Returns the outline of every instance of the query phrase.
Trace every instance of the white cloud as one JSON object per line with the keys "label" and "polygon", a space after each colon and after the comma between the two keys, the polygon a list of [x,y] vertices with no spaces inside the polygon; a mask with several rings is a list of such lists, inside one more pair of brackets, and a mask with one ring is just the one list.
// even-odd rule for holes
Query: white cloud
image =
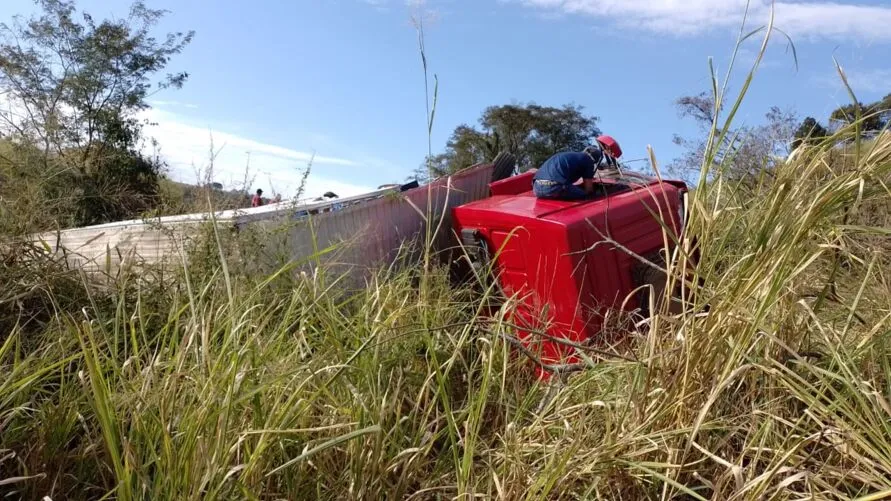
{"label": "white cloud", "polygon": [[389,0],[361,0],[361,2],[365,4],[370,6],[375,9],[382,12],[389,10]]}
{"label": "white cloud", "polygon": [[425,23],[436,21],[440,15],[440,10],[430,5],[432,3],[427,0],[359,0],[360,2],[368,5],[379,11],[384,12],[389,11],[391,6],[404,6],[414,17],[423,17]]}
{"label": "white cloud", "polygon": [[856,91],[862,91],[880,93],[884,94],[888,92],[889,88],[889,82],[891,82],[891,69],[871,69],[873,70],[857,71],[846,73],[850,85]]}
{"label": "white cloud", "polygon": [[[889,82],[891,82],[891,69],[865,69],[861,70],[855,69],[850,70],[845,67],[844,72],[849,84],[855,93],[878,93],[883,95],[887,93],[889,89]],[[841,78],[834,69],[831,74],[820,77],[818,81],[828,87],[835,88],[841,90],[845,87]]]}
{"label": "white cloud", "polygon": [[[604,19],[630,29],[640,29],[661,34],[684,36],[700,34],[713,29],[737,28],[742,21],[746,6],[746,0],[499,0],[508,3],[520,3],[530,7]],[[775,2],[775,26],[795,36],[836,39],[841,38],[853,38],[876,42],[891,42],[891,7],[811,0],[799,2],[787,1]],[[755,27],[766,24],[769,17],[770,2],[766,0],[753,0],[749,7],[749,25]]]}
{"label": "white cloud", "polygon": [[[333,191],[343,197],[371,191],[374,186],[338,180],[346,173],[371,168],[383,175],[399,168],[383,160],[368,157],[360,164],[354,160],[292,149],[262,142],[211,127],[201,127],[189,122],[181,115],[159,108],[151,108],[139,114],[138,118],[149,123],[144,130],[145,137],[158,141],[161,156],[168,164],[172,179],[189,183],[197,183],[199,174],[196,170],[205,171],[209,164],[211,138],[216,154],[213,164],[213,181],[220,182],[229,188],[244,187],[246,176],[253,189],[262,188],[266,194],[281,193],[284,198],[296,194],[307,166],[312,161],[311,171],[306,181],[304,197],[316,197],[327,191]],[[0,123],[7,119],[19,121],[24,118],[22,106],[8,95],[0,92]],[[152,105],[171,106],[172,101],[153,101]],[[391,179],[381,179],[381,184],[388,183]],[[152,146],[146,144],[146,151]]]}
{"label": "white cloud", "polygon": [[305,187],[305,196],[316,196],[330,190],[341,196],[349,196],[369,191],[374,187],[337,180],[330,173],[331,168],[342,168],[359,169],[359,164],[353,160],[301,151],[265,143],[230,133],[197,126],[186,122],[176,114],[158,109],[149,109],[141,116],[152,123],[144,132],[158,141],[161,155],[169,164],[172,178],[185,182],[195,182],[198,175],[196,169],[204,170],[209,166],[211,139],[216,155],[213,160],[213,180],[229,187],[243,186],[245,178],[252,182],[252,189],[263,188],[266,194],[281,193],[285,198],[297,193],[305,167],[312,161],[312,168]]}
{"label": "white cloud", "polygon": [[197,105],[189,103],[183,103],[178,101],[158,100],[152,100],[148,102],[153,106],[160,107],[182,107],[192,109],[196,109],[199,107]]}
{"label": "white cloud", "polygon": [[[391,0],[359,0],[362,2],[377,7],[389,5],[391,2]],[[427,0],[404,0],[404,5],[411,7],[423,7],[427,4]]]}

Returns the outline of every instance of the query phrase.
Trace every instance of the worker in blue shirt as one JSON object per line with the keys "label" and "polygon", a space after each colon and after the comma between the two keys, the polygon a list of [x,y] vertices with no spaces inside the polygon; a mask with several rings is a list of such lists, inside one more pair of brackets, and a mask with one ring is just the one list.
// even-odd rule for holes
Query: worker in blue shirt
{"label": "worker in blue shirt", "polygon": [[[596,170],[604,164],[615,165],[622,152],[617,142],[611,136],[599,136],[595,144],[587,148],[582,152],[563,152],[555,154],[547,160],[535,174],[533,182],[533,191],[536,197],[549,199],[578,200],[586,198],[594,193],[594,185],[593,181]],[[582,178],[583,183],[581,187],[574,183]]]}

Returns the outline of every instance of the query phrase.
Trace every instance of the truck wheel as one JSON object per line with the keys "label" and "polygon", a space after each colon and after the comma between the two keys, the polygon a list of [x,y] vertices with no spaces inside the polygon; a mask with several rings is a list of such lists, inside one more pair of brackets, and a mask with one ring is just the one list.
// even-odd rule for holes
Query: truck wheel
{"label": "truck wheel", "polygon": [[461,249],[451,249],[449,252],[448,266],[450,282],[453,287],[462,287],[472,282],[473,272],[470,264],[465,257]]}
{"label": "truck wheel", "polygon": [[494,167],[491,181],[495,182],[512,176],[516,166],[516,157],[509,153],[501,151],[493,161]]}

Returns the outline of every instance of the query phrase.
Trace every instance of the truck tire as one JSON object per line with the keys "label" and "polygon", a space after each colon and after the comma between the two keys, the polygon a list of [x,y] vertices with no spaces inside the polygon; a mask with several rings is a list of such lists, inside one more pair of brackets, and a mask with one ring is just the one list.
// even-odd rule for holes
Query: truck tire
{"label": "truck tire", "polygon": [[516,165],[516,157],[509,153],[501,151],[493,161],[494,167],[491,181],[494,182],[511,177],[514,173]]}

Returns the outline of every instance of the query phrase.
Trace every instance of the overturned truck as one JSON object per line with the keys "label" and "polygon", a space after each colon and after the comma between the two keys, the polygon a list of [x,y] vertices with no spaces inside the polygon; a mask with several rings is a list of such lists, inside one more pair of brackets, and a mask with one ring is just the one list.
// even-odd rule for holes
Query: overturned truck
{"label": "overturned truck", "polygon": [[578,362],[573,345],[612,342],[606,320],[612,312],[634,312],[646,318],[651,308],[673,307],[661,304],[667,279],[663,265],[681,240],[685,225],[686,185],[679,181],[665,181],[618,170],[600,172],[595,183],[596,195],[581,201],[542,200],[531,194],[534,171],[513,176],[514,164],[511,155],[499,155],[494,163],[478,165],[423,186],[392,186],[356,197],[304,204],[278,204],[250,209],[121,222],[38,235],[47,250],[64,254],[70,264],[101,274],[116,274],[127,268],[159,264],[172,259],[178,266],[187,259],[189,242],[196,239],[202,225],[212,223],[229,227],[230,235],[249,228],[276,228],[277,260],[305,262],[305,266],[323,266],[360,284],[369,272],[391,264],[405,245],[433,235],[430,245],[456,269],[471,268],[476,279],[490,280],[501,294],[515,303],[510,310],[522,349],[535,351],[542,375],[551,367]]}

